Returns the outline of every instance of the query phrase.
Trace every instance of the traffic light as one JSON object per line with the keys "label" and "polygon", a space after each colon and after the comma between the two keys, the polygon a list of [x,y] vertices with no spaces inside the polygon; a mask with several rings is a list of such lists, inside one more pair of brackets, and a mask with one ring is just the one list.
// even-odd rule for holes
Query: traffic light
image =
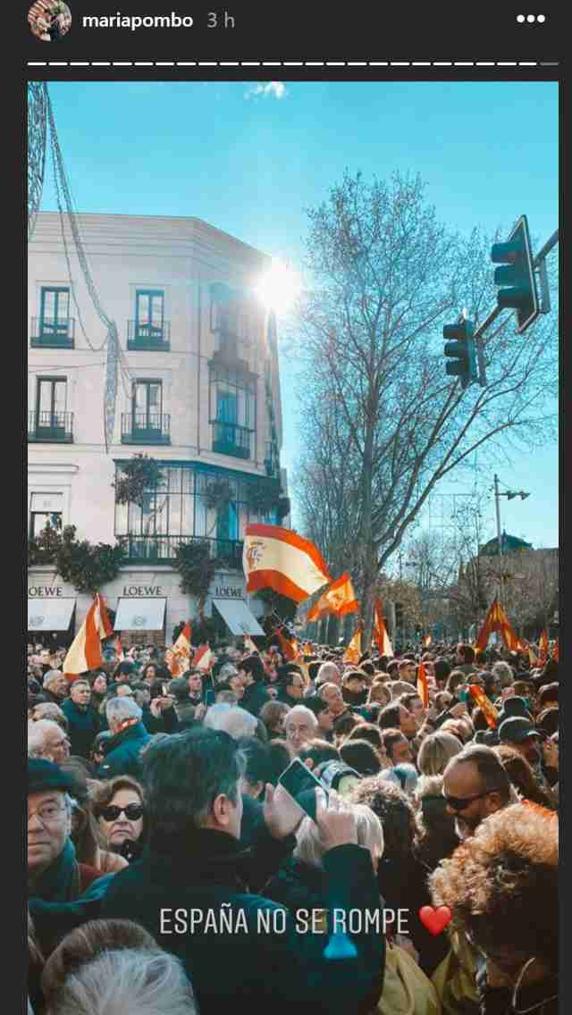
{"label": "traffic light", "polygon": [[444,351],[445,357],[450,357],[452,361],[446,363],[446,373],[451,376],[460,377],[463,390],[472,382],[478,380],[478,375],[474,334],[474,323],[465,319],[454,324],[443,326],[443,337],[446,341]]}
{"label": "traffic light", "polygon": [[519,333],[523,332],[536,318],[540,312],[527,219],[524,214],[519,219],[506,242],[493,244],[491,252],[492,262],[502,265],[494,271],[494,282],[499,288],[497,299],[499,307],[516,310]]}

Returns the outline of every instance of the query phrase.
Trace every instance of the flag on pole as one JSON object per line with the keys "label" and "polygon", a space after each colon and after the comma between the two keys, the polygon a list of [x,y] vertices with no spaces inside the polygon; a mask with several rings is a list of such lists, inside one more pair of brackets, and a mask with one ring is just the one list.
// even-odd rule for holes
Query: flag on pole
{"label": "flag on pole", "polygon": [[125,655],[123,649],[123,648],[119,634],[115,639],[113,643],[114,650],[116,654],[116,656],[119,661],[123,661],[125,659]]}
{"label": "flag on pole", "polygon": [[487,724],[492,728],[496,728],[498,719],[498,712],[490,700],[479,685],[469,684],[469,692],[478,706],[480,707],[485,717]]}
{"label": "flag on pole", "polygon": [[277,636],[280,646],[280,651],[287,660],[292,661],[298,657],[299,653],[299,649],[297,639],[285,636],[283,628],[277,628],[273,633],[276,638]]}
{"label": "flag on pole", "polygon": [[349,572],[345,572],[328,587],[308,613],[307,618],[308,622],[320,619],[330,613],[340,616],[355,612],[359,609],[359,604],[356,598],[353,586]]}
{"label": "flag on pole", "polygon": [[417,676],[417,690],[425,709],[429,708],[429,694],[428,675],[424,663],[422,662],[418,665]]}
{"label": "flag on pole", "polygon": [[332,580],[325,562],[316,546],[293,531],[277,526],[262,524],[246,525],[243,555],[243,567],[247,582],[246,592],[255,592],[262,588],[268,588],[297,602],[302,602]]}
{"label": "flag on pole", "polygon": [[205,671],[208,671],[211,667],[214,661],[214,655],[208,644],[204,644],[198,648],[194,656],[191,664],[193,668]]}
{"label": "flag on pole", "polygon": [[432,642],[432,634],[428,634],[424,636],[422,640],[422,644],[425,649],[429,648]]}
{"label": "flag on pole", "polygon": [[523,645],[512,627],[502,606],[495,597],[488,611],[478,635],[475,644],[476,649],[482,651],[486,649],[489,639],[491,633],[496,632],[500,634],[505,645],[509,651],[523,651]]}
{"label": "flag on pole", "polygon": [[389,656],[393,656],[393,649],[385,626],[383,614],[383,604],[380,598],[374,599],[374,615],[373,636],[378,649],[381,655]]}
{"label": "flag on pole", "polygon": [[359,663],[362,655],[362,639],[363,623],[361,619],[358,619],[353,636],[343,656],[343,661],[354,665]]}
{"label": "flag on pole", "polygon": [[107,638],[114,632],[102,596],[97,593],[76,636],[69,649],[63,663],[63,671],[66,676],[74,676],[99,667],[104,663],[101,648],[101,640]]}
{"label": "flag on pole", "polygon": [[173,645],[165,652],[165,661],[170,672],[173,678],[178,677],[188,669],[190,664],[192,628],[190,622],[186,622]]}
{"label": "flag on pole", "polygon": [[544,665],[548,659],[549,647],[549,643],[547,630],[544,628],[539,637],[539,646],[538,661],[540,665]]}
{"label": "flag on pole", "polygon": [[256,646],[252,639],[249,635],[244,635],[243,638],[245,648],[250,654],[254,654],[259,653],[259,651]]}

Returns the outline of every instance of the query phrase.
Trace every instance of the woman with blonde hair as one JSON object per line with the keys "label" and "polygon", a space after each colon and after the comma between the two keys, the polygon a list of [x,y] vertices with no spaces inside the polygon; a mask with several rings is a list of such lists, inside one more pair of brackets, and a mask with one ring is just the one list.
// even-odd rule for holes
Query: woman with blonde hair
{"label": "woman with blonde hair", "polygon": [[425,737],[420,746],[417,758],[417,766],[421,775],[428,776],[442,775],[450,759],[462,751],[463,744],[454,734],[440,730]]}

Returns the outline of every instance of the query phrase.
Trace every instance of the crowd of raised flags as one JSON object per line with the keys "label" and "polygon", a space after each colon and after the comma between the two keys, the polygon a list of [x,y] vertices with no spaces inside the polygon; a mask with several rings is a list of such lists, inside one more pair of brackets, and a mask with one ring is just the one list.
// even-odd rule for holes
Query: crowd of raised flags
{"label": "crowd of raised flags", "polygon": [[[363,644],[364,624],[350,573],[346,571],[338,579],[333,579],[319,549],[310,541],[281,526],[251,524],[246,529],[243,554],[243,565],[247,592],[270,589],[301,604],[320,591],[319,597],[306,613],[306,622],[313,622],[330,615],[341,617],[357,613],[355,628],[343,656],[343,662],[357,665],[368,647]],[[64,672],[69,678],[102,665],[101,642],[114,633],[102,595],[97,593],[64,660]],[[531,666],[544,665],[549,658],[559,659],[558,640],[550,647],[547,630],[540,632],[537,648],[516,634],[501,603],[496,596],[488,610],[474,644],[475,650],[485,650],[492,634],[499,635],[508,651],[527,653]],[[166,650],[165,661],[172,676],[179,677],[191,667],[205,671],[210,669],[214,656],[208,643],[192,648],[192,622],[187,621],[173,644]],[[381,598],[374,599],[372,639],[381,656],[392,657],[394,653],[385,623]],[[310,644],[300,645],[284,625],[279,624],[271,634],[278,641],[283,658],[288,662],[301,661]],[[421,663],[418,689],[423,701],[429,700],[424,668]],[[115,637],[114,646],[118,661],[125,658],[119,634]],[[249,651],[257,652],[256,645],[247,634],[244,644]],[[433,638],[430,633],[422,637],[423,648],[428,649]],[[480,688],[470,688],[478,703],[482,705]]]}

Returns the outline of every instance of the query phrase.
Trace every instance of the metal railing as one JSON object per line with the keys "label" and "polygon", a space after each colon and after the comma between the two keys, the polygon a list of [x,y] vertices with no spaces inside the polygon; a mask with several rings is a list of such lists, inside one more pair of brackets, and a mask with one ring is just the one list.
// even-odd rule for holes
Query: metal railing
{"label": "metal railing", "polygon": [[73,443],[73,413],[41,411],[41,412],[29,412],[28,429],[28,440],[32,442],[50,442]]}
{"label": "metal railing", "polygon": [[127,345],[127,350],[153,350],[164,351],[169,350],[170,344],[170,321],[163,321],[162,325],[154,325],[150,323],[144,323],[133,320],[128,320]]}
{"label": "metal railing", "polygon": [[239,541],[203,537],[177,536],[145,536],[130,535],[116,537],[124,549],[127,559],[133,563],[141,561],[168,563],[175,560],[177,545],[195,540],[208,543],[211,557],[218,560],[221,565],[234,569],[241,570],[242,564],[243,542]]}
{"label": "metal railing", "polygon": [[73,348],[75,335],[75,318],[51,318],[42,317],[31,319],[31,347],[62,348]]}
{"label": "metal railing", "polygon": [[216,420],[211,420],[213,431],[213,439],[212,450],[219,453],[245,459],[252,458],[252,429],[233,423]]}
{"label": "metal railing", "polygon": [[121,442],[125,444],[170,444],[170,414],[137,412],[121,414]]}

